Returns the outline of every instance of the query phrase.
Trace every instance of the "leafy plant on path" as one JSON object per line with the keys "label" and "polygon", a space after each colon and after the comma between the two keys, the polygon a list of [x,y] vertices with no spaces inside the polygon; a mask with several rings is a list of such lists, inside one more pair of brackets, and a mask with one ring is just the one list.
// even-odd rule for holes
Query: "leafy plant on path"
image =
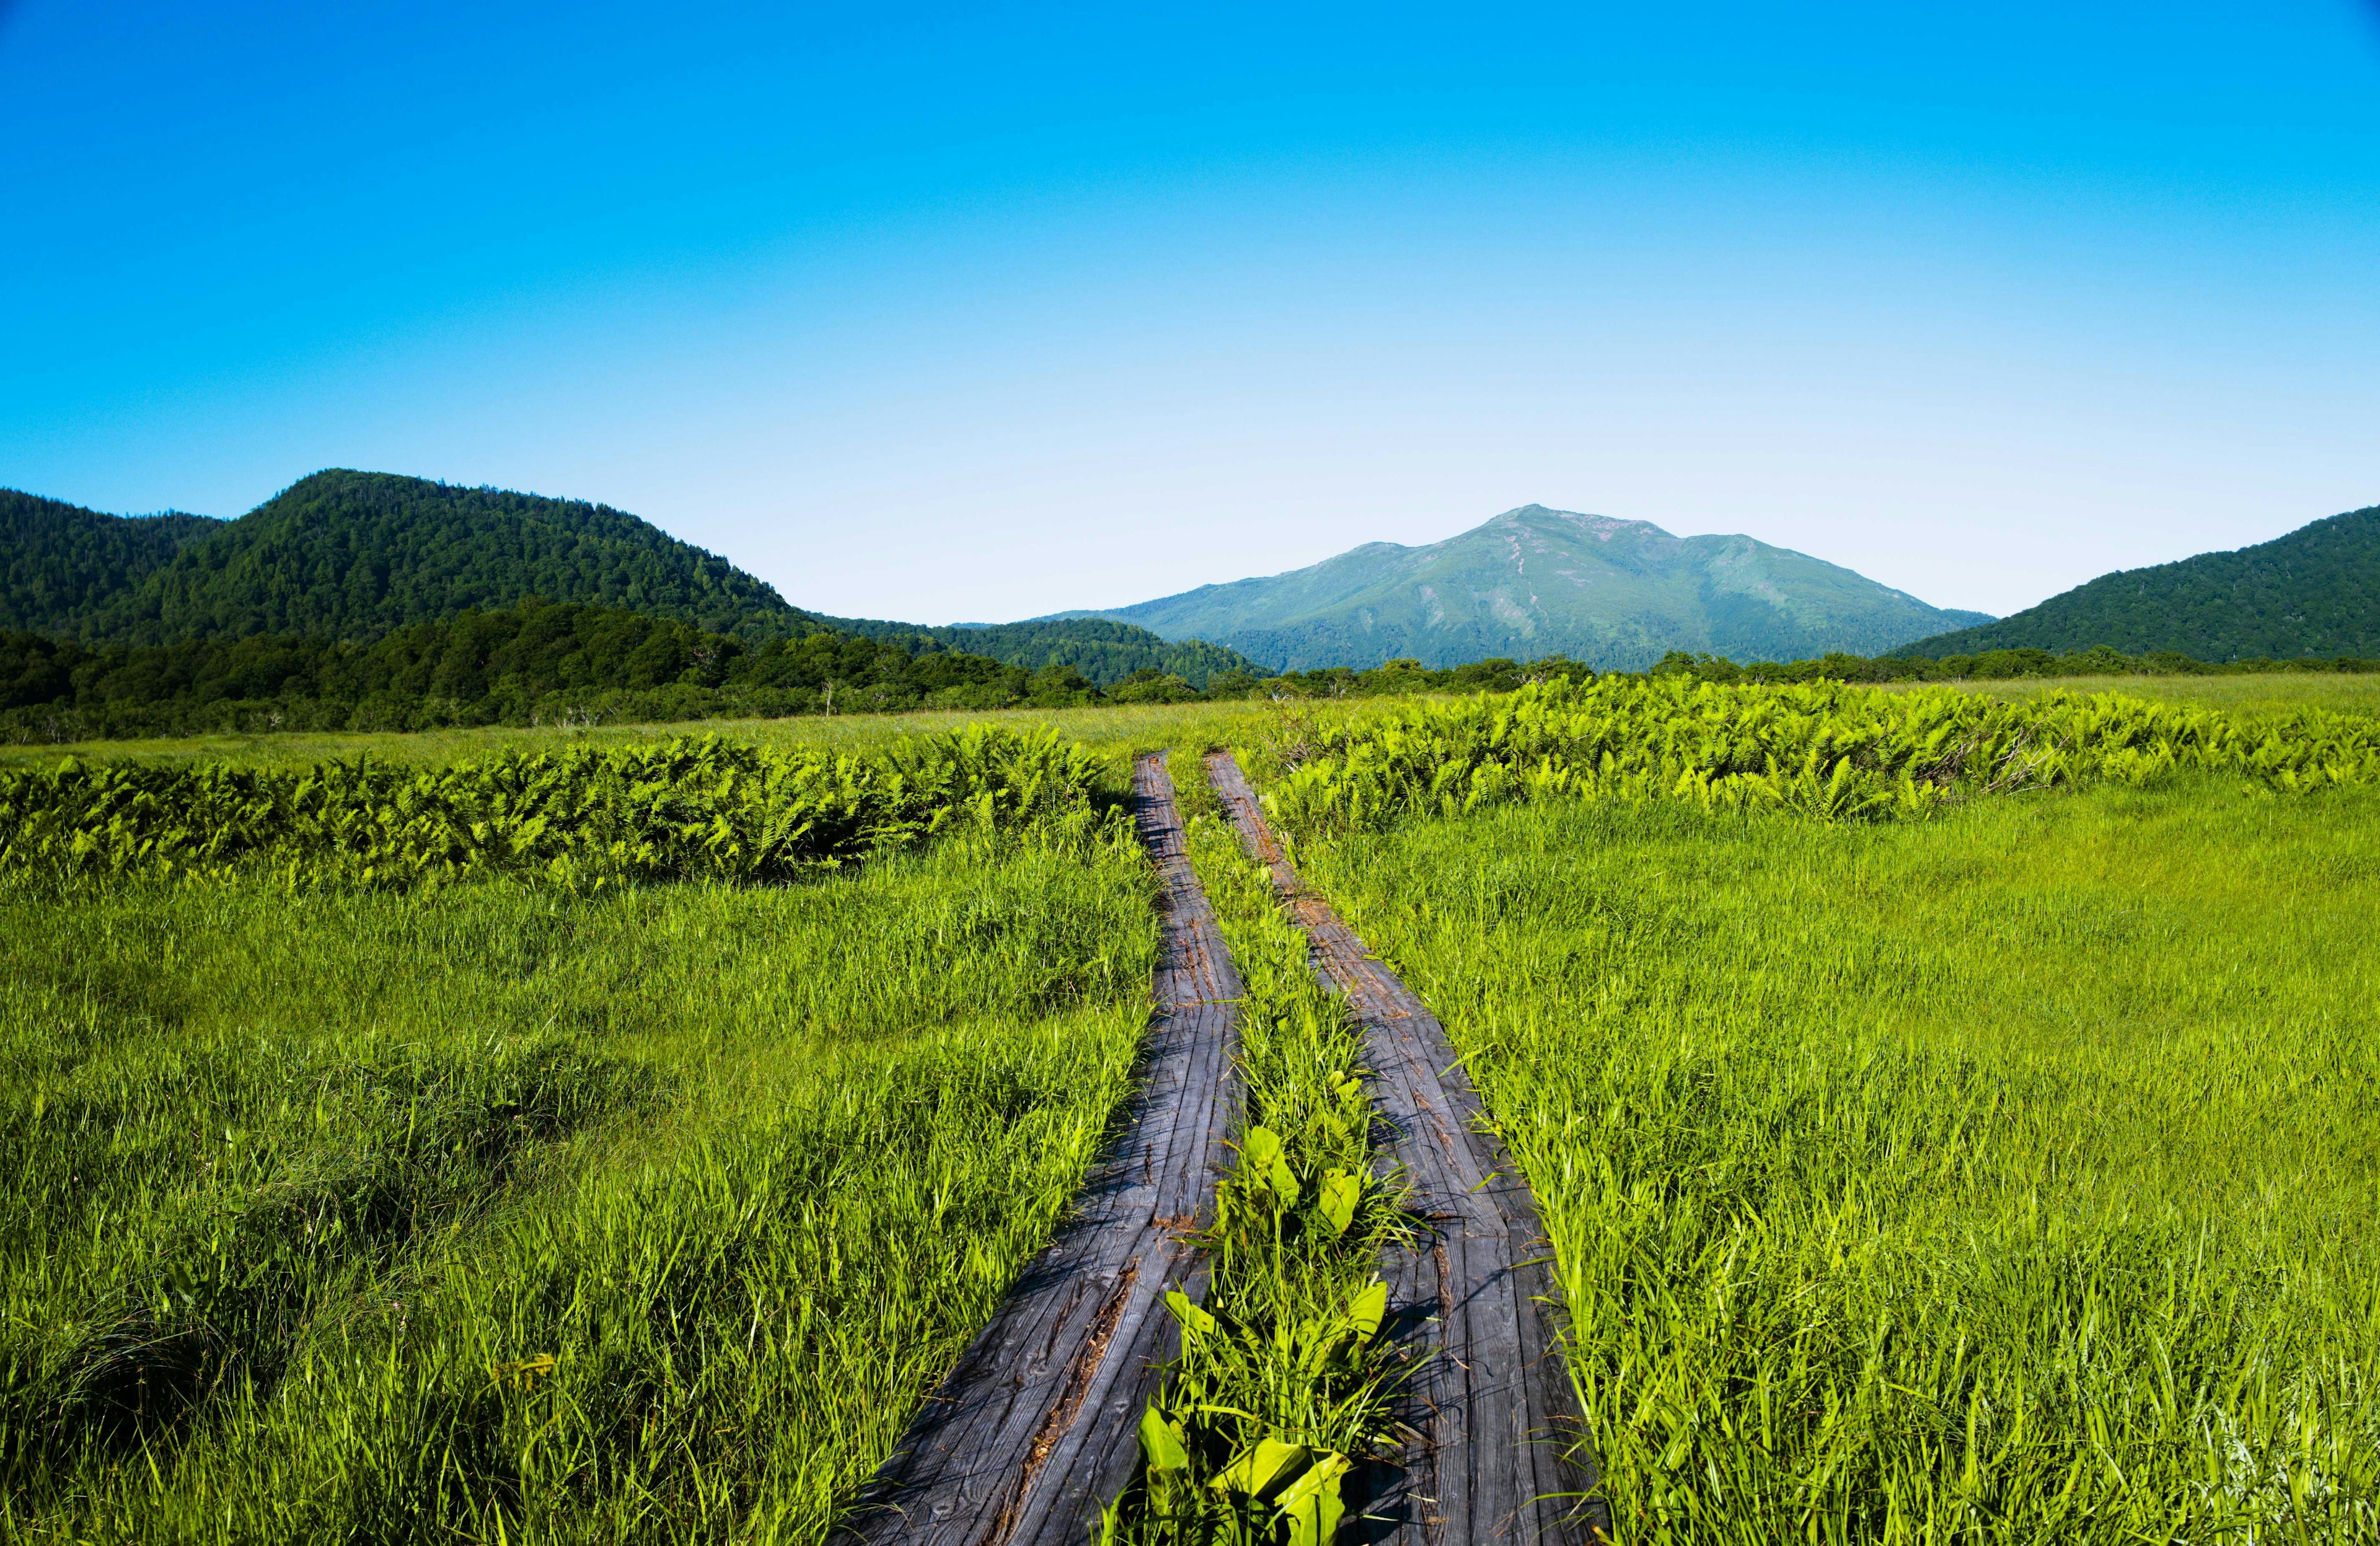
{"label": "leafy plant on path", "polygon": [[1305,936],[1275,907],[1269,874],[1245,858],[1228,828],[1209,814],[1191,819],[1190,850],[1244,979],[1241,1061],[1248,1104],[1233,1173],[1219,1185],[1214,1221],[1204,1236],[1213,1272],[1203,1305],[1176,1291],[1167,1302],[1181,1329],[1182,1352],[1139,1424],[1144,1473],[1107,1514],[1102,1540],[1156,1546],[1320,1546],[1335,1538],[1351,1504],[1345,1483],[1394,1439],[1388,1409],[1407,1361],[1380,1334],[1388,1293],[1375,1268],[1380,1250],[1408,1235],[1398,1178],[1374,1174],[1371,1106],[1358,1065],[1361,1033],[1307,971]]}

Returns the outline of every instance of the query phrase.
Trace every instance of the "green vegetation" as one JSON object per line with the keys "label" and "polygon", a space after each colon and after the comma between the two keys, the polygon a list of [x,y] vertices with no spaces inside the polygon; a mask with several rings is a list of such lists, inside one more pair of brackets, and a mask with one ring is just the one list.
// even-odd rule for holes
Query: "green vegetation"
{"label": "green vegetation", "polygon": [[136,589],[186,546],[215,530],[220,523],[200,516],[177,513],[144,517],[121,517],[0,488],[0,629],[64,633],[79,629],[107,600]]}
{"label": "green vegetation", "polygon": [[1072,668],[1099,688],[1110,689],[1130,678],[1174,677],[1193,691],[1205,692],[1217,678],[1237,678],[1241,688],[1271,673],[1236,652],[1193,638],[1171,642],[1146,629],[1096,618],[1038,621],[1014,623],[930,627],[886,621],[826,618],[836,630],[894,643],[913,652],[956,651],[1033,670],[1053,666]]}
{"label": "green vegetation", "polygon": [[2220,771],[2291,791],[2380,782],[2380,724],[2311,709],[2244,723],[2212,710],[2055,692],[2010,702],[1940,687],[1892,694],[1835,683],[1727,686],[1683,678],[1607,677],[1583,686],[1560,680],[1500,696],[1405,704],[1342,715],[1335,727],[1308,717],[1288,721],[1273,756],[1285,769],[1267,802],[1293,834],[1382,828],[1411,814],[1462,814],[1502,803],[1552,798],[1687,801],[1710,809],[1787,809],[1829,820],[1919,818],[1980,796],[2114,783],[2138,786],[2185,770]]}
{"label": "green vegetation", "polygon": [[1572,1359],[1621,1540],[1679,1542],[2349,1542],[2380,1535],[2380,1014],[2379,793],[2364,788],[2283,797],[2230,775],[2180,773],[2139,788],[1976,801],[1925,822],[1844,827],[1683,801],[1561,800],[1304,842],[1300,865],[1445,1021],[1544,1209],[1573,1323]]}
{"label": "green vegetation", "polygon": [[1048,824],[1087,830],[1098,824],[1099,758],[1054,739],[978,727],[924,743],[899,743],[871,757],[771,752],[706,737],[636,747],[509,756],[434,770],[375,769],[358,761],[289,771],[123,764],[0,772],[0,869],[53,874],[226,875],[266,868],[293,886],[334,882],[408,888],[501,873],[537,877],[577,890],[660,879],[784,880],[965,827],[988,834]]}
{"label": "green vegetation", "polygon": [[1748,658],[1790,658],[1836,649],[1878,651],[1985,619],[1984,614],[1942,610],[1838,566],[1742,536],[1678,537],[1654,525],[1528,505],[1439,543],[1415,548],[1373,542],[1301,571],[1198,589],[1128,607],[1077,613],[1142,625],[1168,638],[1202,637],[1280,670],[1358,667],[1406,656],[1438,668],[1494,657],[1569,656],[1597,670],[1642,670],[1675,648]]}
{"label": "green vegetation", "polygon": [[[795,884],[656,883],[634,876],[761,874],[701,859],[718,822],[783,815],[753,787],[802,771],[710,746],[503,764],[387,781],[368,768],[251,785],[249,858],[215,867],[0,865],[0,1098],[9,1220],[0,1238],[0,1516],[16,1540],[818,1540],[1065,1207],[1129,1078],[1156,948],[1148,872],[1118,820],[1012,818],[1049,804],[1032,779],[1062,775],[1078,814],[1100,803],[1083,751],[977,736],[909,755],[880,748],[833,769],[899,822],[874,829],[861,869],[803,868]],[[353,864],[379,838],[454,815],[465,789],[515,838],[553,813],[566,855],[595,853],[603,827],[649,838],[601,890],[523,884],[501,840],[462,883],[385,890]],[[197,769],[155,784],[139,768],[122,817],[152,832],[208,817],[226,776]],[[992,771],[928,796],[905,770],[973,744]],[[79,789],[78,775],[15,779],[10,797]]]}
{"label": "green vegetation", "polygon": [[[428,767],[509,754],[533,755],[576,748],[644,748],[659,737],[645,724],[571,724],[518,728],[498,726],[399,732],[310,732],[287,731],[215,734],[199,738],[94,742],[66,745],[39,743],[0,743],[0,767],[55,767],[68,760],[95,765],[133,762],[176,766],[205,762],[245,767],[299,768],[318,763],[368,758],[377,766]],[[1127,753],[1164,748],[1177,735],[1210,735],[1223,741],[1271,718],[1274,711],[1261,703],[1191,703],[1185,704],[1082,705],[1050,708],[1027,707],[987,712],[944,709],[764,719],[736,719],[693,722],[666,733],[717,736],[720,740],[768,749],[803,749],[870,755],[894,741],[942,735],[978,723],[1026,732],[1048,731],[1101,752],[1121,771]]]}
{"label": "green vegetation", "polygon": [[[2116,693],[2154,701],[2192,704],[2221,709],[2239,719],[2267,718],[2309,708],[2371,717],[2380,716],[2380,673],[2258,673],[2248,675],[2079,678],[2058,681],[2056,690],[2082,693]],[[2032,697],[2048,690],[2039,681],[2018,680],[1961,683],[1965,690],[2004,698]]]}
{"label": "green vegetation", "polygon": [[1032,672],[978,657],[936,650],[914,655],[898,644],[821,631],[755,644],[642,613],[531,599],[504,610],[399,627],[368,646],[319,637],[264,635],[146,646],[88,646],[30,634],[0,633],[0,732],[53,741],[273,730],[418,730],[447,726],[680,722],[694,719],[1087,703],[1099,695],[1089,682],[1062,666]]}
{"label": "green vegetation", "polygon": [[2143,655],[2168,651],[2215,662],[2263,658],[2380,656],[2380,505],[2314,522],[2272,542],[2103,576],[2003,620],[1922,639],[1899,652],[1935,658],[2014,648],[2078,651],[2100,647]]}
{"label": "green vegetation", "polygon": [[1378,1337],[1388,1293],[1375,1268],[1381,1250],[1407,1234],[1395,1184],[1373,1175],[1371,1107],[1359,1074],[1362,1032],[1309,972],[1304,935],[1276,907],[1269,873],[1245,857],[1213,799],[1196,752],[1173,757],[1173,779],[1190,814],[1190,852],[1244,982],[1239,1064],[1247,1101],[1235,1173],[1219,1186],[1215,1219],[1204,1240],[1213,1273],[1202,1305],[1171,1296],[1183,1350],[1141,1422],[1143,1476],[1110,1511],[1104,1540],[1184,1546],[1235,1542],[1324,1546],[1347,1511],[1343,1482],[1389,1436],[1388,1404],[1402,1369],[1398,1353]]}

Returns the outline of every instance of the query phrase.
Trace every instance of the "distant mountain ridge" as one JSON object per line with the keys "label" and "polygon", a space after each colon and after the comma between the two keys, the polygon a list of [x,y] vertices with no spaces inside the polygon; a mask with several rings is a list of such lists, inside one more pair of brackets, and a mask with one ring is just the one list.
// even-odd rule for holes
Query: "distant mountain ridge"
{"label": "distant mountain ridge", "polygon": [[1130,606],[1053,614],[1062,618],[1098,617],[1138,624],[1170,639],[1196,635],[1280,670],[1370,665],[1409,656],[1432,668],[1500,657],[1528,659],[1561,654],[1599,670],[1642,670],[1673,649],[1746,659],[1797,659],[1836,651],[1872,656],[1949,627],[1990,621],[1987,614],[1938,609],[1839,566],[1742,536],[1678,537],[1655,525],[1530,505],[1509,511],[1442,542],[1418,547],[1373,542],[1299,571],[1208,586]]}
{"label": "distant mountain ridge", "polygon": [[2105,646],[2133,655],[2174,653],[2210,662],[2380,655],[2380,505],[2321,519],[2269,542],[2105,575],[2004,619],[1918,640],[1894,653],[1939,658],[1996,649],[2037,648],[2061,652]]}

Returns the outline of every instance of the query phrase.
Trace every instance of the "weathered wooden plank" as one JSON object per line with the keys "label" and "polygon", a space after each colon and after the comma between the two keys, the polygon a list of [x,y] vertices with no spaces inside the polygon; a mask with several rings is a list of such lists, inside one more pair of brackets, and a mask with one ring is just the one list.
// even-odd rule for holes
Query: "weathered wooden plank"
{"label": "weathered wooden plank", "polygon": [[1440,1024],[1427,1008],[1371,954],[1322,898],[1301,885],[1234,758],[1220,753],[1209,758],[1209,775],[1250,852],[1270,868],[1279,892],[1307,936],[1318,972],[1342,992],[1365,1029],[1376,1109],[1393,1135],[1390,1152],[1412,1188],[1408,1204],[1435,1226],[1415,1250],[1391,1252],[1382,1270],[1390,1286],[1392,1321],[1429,1353],[1405,1395],[1405,1422],[1421,1436],[1366,1511],[1388,1521],[1370,1540],[1435,1543],[1587,1541],[1609,1532],[1590,1469],[1566,1458],[1582,1438],[1578,1409],[1557,1348],[1558,1286],[1534,1200],[1485,1112]]}
{"label": "weathered wooden plank", "polygon": [[846,1533],[860,1541],[941,1546],[1083,1546],[1102,1507],[1124,1488],[1138,1459],[1136,1419],[1177,1349],[1177,1329],[1161,1305],[1168,1288],[1203,1291],[1206,1264],[1184,1237],[1208,1220],[1241,1100],[1233,1059],[1241,984],[1188,860],[1184,828],[1161,756],[1135,764],[1136,827],[1161,876],[1162,946],[1136,1091],[1069,1218],[932,1395],[867,1493]]}

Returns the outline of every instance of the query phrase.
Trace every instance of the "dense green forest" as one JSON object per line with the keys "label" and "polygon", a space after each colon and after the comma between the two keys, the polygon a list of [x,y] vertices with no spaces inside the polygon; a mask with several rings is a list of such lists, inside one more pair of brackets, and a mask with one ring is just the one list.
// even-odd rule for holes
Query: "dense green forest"
{"label": "dense green forest", "polygon": [[130,587],[99,602],[72,627],[46,626],[89,640],[142,645],[279,633],[369,642],[394,629],[536,598],[635,610],[756,642],[802,635],[818,625],[766,584],[625,513],[600,505],[382,474],[331,470],[305,478],[237,520],[218,524]]}
{"label": "dense green forest", "polygon": [[2111,574],[1997,622],[1923,639],[1892,653],[1941,658],[2022,648],[2069,652],[2101,647],[2140,655],[2169,653],[2208,661],[2380,655],[2380,505],[2314,522],[2277,540],[2230,551],[2202,554],[2172,563]]}
{"label": "dense green forest", "polygon": [[1177,677],[1201,691],[1216,677],[1236,672],[1252,678],[1270,675],[1269,670],[1233,650],[1194,638],[1172,642],[1143,627],[1099,618],[1044,620],[1013,623],[929,627],[889,621],[825,617],[835,629],[902,644],[914,651],[930,648],[953,649],[1033,669],[1047,665],[1069,665],[1103,688],[1138,673],[1152,672]]}
{"label": "dense green forest", "polygon": [[[1089,703],[1102,695],[1081,673],[1062,665],[1035,671],[947,649],[914,653],[895,643],[824,631],[758,643],[623,610],[536,601],[395,629],[369,646],[315,635],[269,634],[157,646],[93,646],[21,632],[0,633],[0,732],[24,742],[285,729],[408,730],[454,725],[687,720],[701,718]],[[1110,693],[1123,702],[1195,696],[1184,682],[1117,683]]]}
{"label": "dense green forest", "polygon": [[61,633],[78,632],[102,606],[138,588],[188,546],[222,528],[223,523],[180,512],[139,518],[111,515],[16,490],[0,489],[0,628]]}

